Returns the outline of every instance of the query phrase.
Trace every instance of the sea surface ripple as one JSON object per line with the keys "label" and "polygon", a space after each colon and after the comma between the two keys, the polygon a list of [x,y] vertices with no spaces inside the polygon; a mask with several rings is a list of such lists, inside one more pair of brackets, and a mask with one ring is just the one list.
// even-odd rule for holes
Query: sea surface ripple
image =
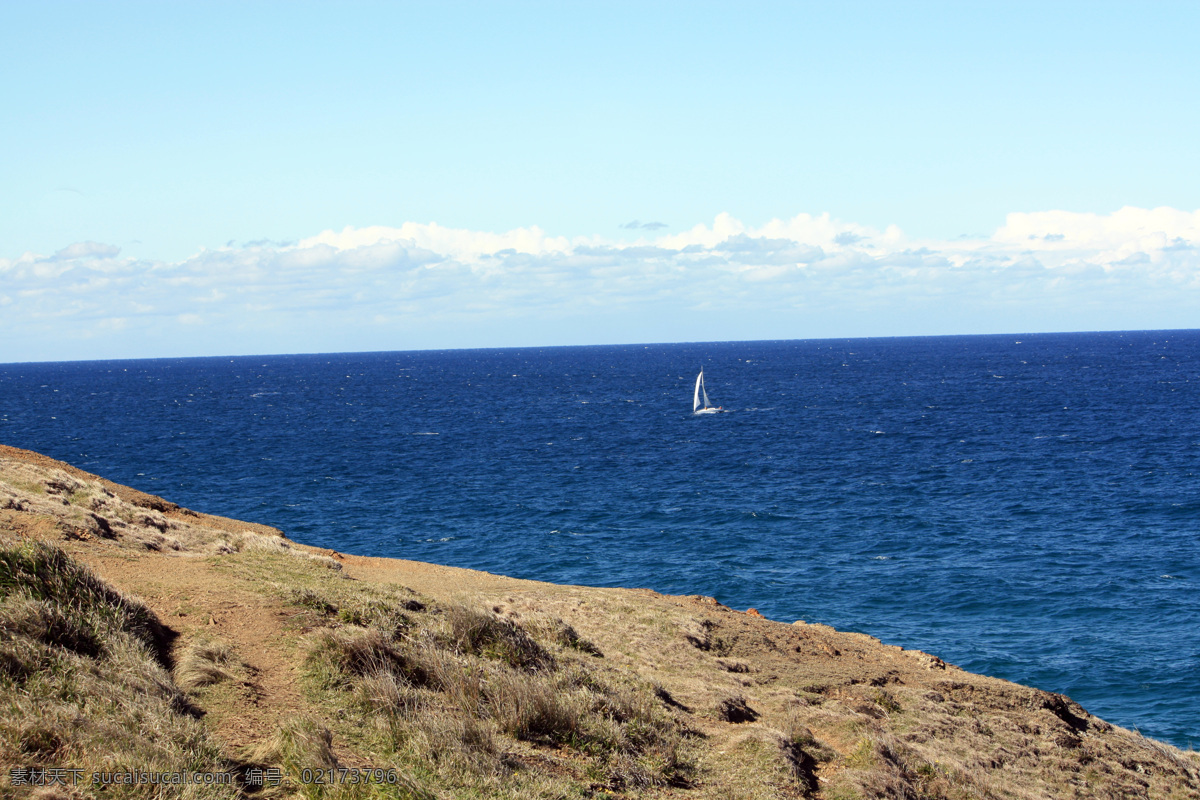
{"label": "sea surface ripple", "polygon": [[[712,595],[733,608],[755,607],[772,619],[820,622],[932,652],[967,669],[1063,693],[1110,721],[1184,747],[1200,745],[1200,426],[1200,331],[1173,331],[504,349],[0,365],[0,442],[38,451],[199,510],[275,525],[299,541],[356,553],[424,560],[561,583],[648,587],[667,593]],[[731,413],[692,416],[692,381],[703,366],[710,398]]]}

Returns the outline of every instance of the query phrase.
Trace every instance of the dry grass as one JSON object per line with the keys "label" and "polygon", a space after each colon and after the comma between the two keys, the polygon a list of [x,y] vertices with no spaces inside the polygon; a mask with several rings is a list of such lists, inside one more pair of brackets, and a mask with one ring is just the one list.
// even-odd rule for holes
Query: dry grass
{"label": "dry grass", "polygon": [[260,765],[275,765],[281,768],[284,777],[280,786],[266,789],[263,795],[333,800],[367,800],[387,798],[394,800],[434,800],[434,796],[418,787],[407,775],[393,774],[389,780],[365,782],[338,777],[344,767],[333,752],[333,732],[314,720],[305,718],[287,722],[279,727],[270,738],[249,755],[249,762]]}
{"label": "dry grass", "polygon": [[349,584],[326,571],[263,548],[224,558],[229,567],[245,574],[271,574],[279,596],[310,612],[315,629],[307,637],[303,667],[310,686],[322,694],[328,707],[354,712],[355,727],[373,731],[391,762],[435,785],[448,785],[504,797],[529,781],[520,764],[534,752],[566,750],[576,754],[562,763],[558,792],[578,782],[630,788],[658,786],[680,779],[690,766],[681,727],[653,686],[638,682],[608,683],[586,665],[599,650],[563,621],[543,616],[527,626],[486,609],[462,604],[435,604],[399,587],[380,588]]}
{"label": "dry grass", "polygon": [[[157,654],[163,631],[156,618],[144,606],[115,592],[55,548],[43,545],[29,545],[0,549],[0,762],[14,767],[79,769],[90,773],[136,770],[151,772],[223,772],[231,767],[197,717]],[[181,786],[161,790],[160,797],[236,797],[236,785],[203,787]],[[105,791],[109,797],[142,797],[146,788],[113,786]]]}
{"label": "dry grass", "polygon": [[[679,781],[690,767],[682,729],[652,685],[636,682],[608,683],[588,667],[582,649],[570,645],[580,637],[559,636],[562,626],[541,625],[537,631],[551,640],[542,643],[515,620],[502,618],[488,610],[456,604],[431,605],[399,627],[339,625],[334,619],[309,635],[304,669],[313,686],[326,694],[330,705],[360,709],[362,724],[379,730],[395,761],[416,773],[431,771],[428,781],[490,796],[519,796],[530,787],[520,764],[537,751],[559,765],[556,793],[583,782],[633,790]],[[564,760],[556,754],[564,749],[574,755]]]}
{"label": "dry grass", "polygon": [[818,741],[812,731],[802,723],[796,714],[792,713],[784,721],[774,741],[779,751],[780,756],[793,778],[805,792],[811,793],[816,791],[818,787],[817,773],[821,764],[835,760],[839,757],[835,751]]}
{"label": "dry grass", "polygon": [[993,779],[979,771],[969,771],[951,757],[927,754],[887,733],[878,731],[862,738],[843,761],[845,769],[838,773],[827,794],[833,800],[857,798],[905,798],[914,796],[926,800],[963,800],[978,798],[982,800],[1032,800],[1039,797],[1060,795],[1058,791],[1029,792],[1026,788],[1005,781]]}
{"label": "dry grass", "polygon": [[0,550],[0,596],[20,595],[54,604],[59,610],[57,618],[70,621],[65,624],[105,631],[117,630],[131,635],[162,656],[164,644],[164,631],[157,619],[144,605],[126,598],[97,579],[86,569],[72,560],[61,549],[43,544],[33,544],[17,548]]}
{"label": "dry grass", "polygon": [[559,686],[540,675],[534,676],[514,671],[498,671],[487,684],[487,711],[503,732],[518,739],[549,744],[566,744],[580,739],[584,709],[577,695],[561,692]]}
{"label": "dry grass", "polygon": [[424,696],[408,682],[398,677],[394,672],[387,670],[380,670],[362,676],[355,686],[359,700],[369,712],[390,716],[407,716],[418,712],[424,704]]}
{"label": "dry grass", "polygon": [[526,627],[535,639],[597,657],[603,657],[603,653],[596,644],[580,636],[574,627],[559,618],[545,615],[541,615],[527,622]]}
{"label": "dry grass", "polygon": [[514,763],[506,760],[493,727],[487,720],[444,714],[408,714],[394,731],[395,741],[402,744],[419,760],[436,765],[446,772],[469,777],[471,782],[482,784],[491,779],[503,778],[513,770]]}
{"label": "dry grass", "polygon": [[191,640],[182,648],[178,648],[174,673],[177,684],[185,689],[194,689],[237,678],[241,665],[228,643],[205,636],[200,636]]}
{"label": "dry grass", "polygon": [[293,775],[298,775],[305,769],[337,769],[339,763],[332,749],[332,733],[313,720],[303,719],[286,723],[276,730],[271,738],[252,752],[251,761],[259,763],[276,764],[283,766]]}
{"label": "dry grass", "polygon": [[306,669],[322,688],[348,688],[358,679],[383,673],[391,675],[409,685],[426,686],[437,681],[435,667],[427,662],[421,649],[398,639],[379,629],[347,626],[339,628],[321,628],[312,635],[306,659]]}
{"label": "dry grass", "polygon": [[[1136,778],[1118,783],[1086,762],[1094,751],[1053,697],[1022,689],[980,689],[949,683],[937,695],[900,684],[797,684],[794,690],[763,694],[758,660],[725,628],[690,621],[662,665],[680,671],[691,658],[709,671],[704,683],[672,681],[670,691],[633,675],[610,639],[604,646],[618,655],[598,659],[573,627],[544,611],[499,613],[493,606],[433,602],[399,586],[367,586],[289,548],[263,545],[217,557],[225,570],[291,605],[308,696],[297,715],[237,763],[281,768],[285,784],[258,797],[360,798],[379,797],[503,798],[696,796],[764,800],[783,797],[1031,800],[1051,796],[1104,797],[1107,785],[1138,797]],[[224,682],[245,683],[245,669],[227,642],[195,634],[175,649],[174,682],[157,654],[165,651],[165,631],[146,607],[112,590],[53,548],[26,546],[0,551],[0,719],[0,754],[8,763],[112,770],[122,765],[158,771],[229,769],[231,764],[189,709],[189,702],[218,702],[209,687]],[[303,770],[367,764],[396,771],[396,784],[311,786],[298,780]],[[1155,745],[1154,780],[1173,770],[1178,785],[1160,796],[1190,798],[1187,782],[1197,766],[1194,755]],[[1018,786],[978,762],[989,747],[1004,747],[1023,782]],[[1121,747],[1144,754],[1143,739],[1119,730],[1109,735]],[[687,638],[695,629],[727,644],[705,650]],[[203,796],[238,796],[238,787],[224,787]],[[986,702],[992,710],[983,716],[963,704]],[[1034,712],[1041,733],[1024,734]]]}
{"label": "dry grass", "polygon": [[460,653],[476,655],[503,662],[514,668],[527,671],[534,671],[552,668],[554,661],[551,655],[522,627],[514,621],[501,618],[488,611],[461,605],[451,605],[442,610],[446,625],[445,638],[449,646]]}
{"label": "dry grass", "polygon": [[44,523],[67,538],[82,541],[101,539],[110,541],[135,552],[154,551],[194,554],[228,553],[239,549],[253,537],[283,541],[280,537],[262,536],[250,530],[269,531],[266,527],[200,515],[181,509],[165,500],[110,483],[61,463],[56,466],[49,459],[0,445],[0,511],[9,510],[40,517]]}

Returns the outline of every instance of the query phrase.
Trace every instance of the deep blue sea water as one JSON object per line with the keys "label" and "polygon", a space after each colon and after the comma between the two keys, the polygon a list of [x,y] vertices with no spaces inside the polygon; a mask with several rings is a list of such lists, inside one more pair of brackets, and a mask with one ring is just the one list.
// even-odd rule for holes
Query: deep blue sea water
{"label": "deep blue sea water", "polygon": [[[712,595],[733,608],[755,607],[773,619],[820,622],[928,651],[968,669],[1068,694],[1096,715],[1187,748],[1200,741],[1200,331],[1175,331],[581,347],[0,365],[0,442],[41,452],[195,509],[275,525],[299,541],[356,553],[418,559],[549,581]],[[693,379],[702,365],[711,399],[731,412],[697,418],[690,413]]]}

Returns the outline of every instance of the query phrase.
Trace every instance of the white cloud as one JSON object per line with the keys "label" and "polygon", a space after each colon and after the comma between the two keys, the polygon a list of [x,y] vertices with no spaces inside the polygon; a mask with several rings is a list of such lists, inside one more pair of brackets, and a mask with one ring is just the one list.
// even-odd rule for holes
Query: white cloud
{"label": "white cloud", "polygon": [[108,259],[116,257],[122,248],[112,245],[89,241],[72,244],[60,250],[53,255],[53,260],[70,260],[84,258]]}
{"label": "white cloud", "polygon": [[701,224],[684,233],[659,237],[655,242],[660,246],[671,249],[683,249],[693,245],[702,248],[712,248],[732,236],[736,236],[745,230],[745,226],[729,214],[722,212],[715,219],[711,227]]}
{"label": "white cloud", "polygon": [[340,251],[349,251],[382,244],[398,244],[438,253],[450,258],[472,261],[486,254],[507,250],[523,253],[536,254],[551,252],[569,252],[572,243],[565,237],[548,237],[539,227],[521,228],[499,234],[450,228],[433,223],[426,224],[407,222],[397,228],[375,226],[364,228],[347,227],[340,232],[327,231],[300,242],[292,249],[303,250],[319,245],[328,245]]}
{"label": "white cloud", "polygon": [[1147,251],[1167,247],[1176,239],[1200,243],[1200,211],[1186,212],[1170,208],[1145,209],[1126,207],[1107,215],[1076,213],[1061,211],[1009,214],[1005,225],[993,237],[997,242],[1027,246],[1032,242],[1036,247],[1056,251],[1080,248],[1111,252]]}
{"label": "white cloud", "polygon": [[[164,344],[187,341],[203,352],[299,351],[502,344],[513,319],[542,332],[543,344],[573,343],[611,329],[610,341],[662,340],[664,330],[681,330],[668,338],[736,338],[1079,328],[1195,326],[1192,312],[1200,303],[1200,211],[1124,208],[1107,215],[1054,211],[1012,214],[990,238],[947,241],[913,240],[893,225],[881,230],[820,215],[802,214],[752,228],[727,213],[680,233],[650,235],[635,242],[550,236],[535,226],[496,234],[420,223],[326,231],[294,244],[254,244],[205,251],[176,264],[123,258],[118,247],[96,242],[74,243],[47,257],[29,253],[0,261],[0,341],[20,328],[60,342],[66,359],[74,333],[101,339],[107,332]],[[0,362],[23,358],[0,345]],[[1160,307],[1176,308],[1177,317],[1162,318]],[[618,329],[601,322],[621,316]]]}

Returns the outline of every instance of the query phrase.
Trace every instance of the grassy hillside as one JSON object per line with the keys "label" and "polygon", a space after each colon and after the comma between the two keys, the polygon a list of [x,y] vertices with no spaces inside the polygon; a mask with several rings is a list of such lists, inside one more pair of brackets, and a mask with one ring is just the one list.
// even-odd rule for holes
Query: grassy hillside
{"label": "grassy hillside", "polygon": [[[1097,720],[1065,697],[958,670],[936,657],[814,624],[777,622],[724,607],[709,597],[667,597],[650,591],[558,586],[406,561],[366,558],[297,546],[272,529],[195,513],[28,452],[0,447],[0,791],[0,797],[661,798],[1200,798],[1200,757]],[[46,769],[66,783],[30,786]],[[184,774],[201,783],[162,784]],[[127,772],[143,783],[113,783]]]}

